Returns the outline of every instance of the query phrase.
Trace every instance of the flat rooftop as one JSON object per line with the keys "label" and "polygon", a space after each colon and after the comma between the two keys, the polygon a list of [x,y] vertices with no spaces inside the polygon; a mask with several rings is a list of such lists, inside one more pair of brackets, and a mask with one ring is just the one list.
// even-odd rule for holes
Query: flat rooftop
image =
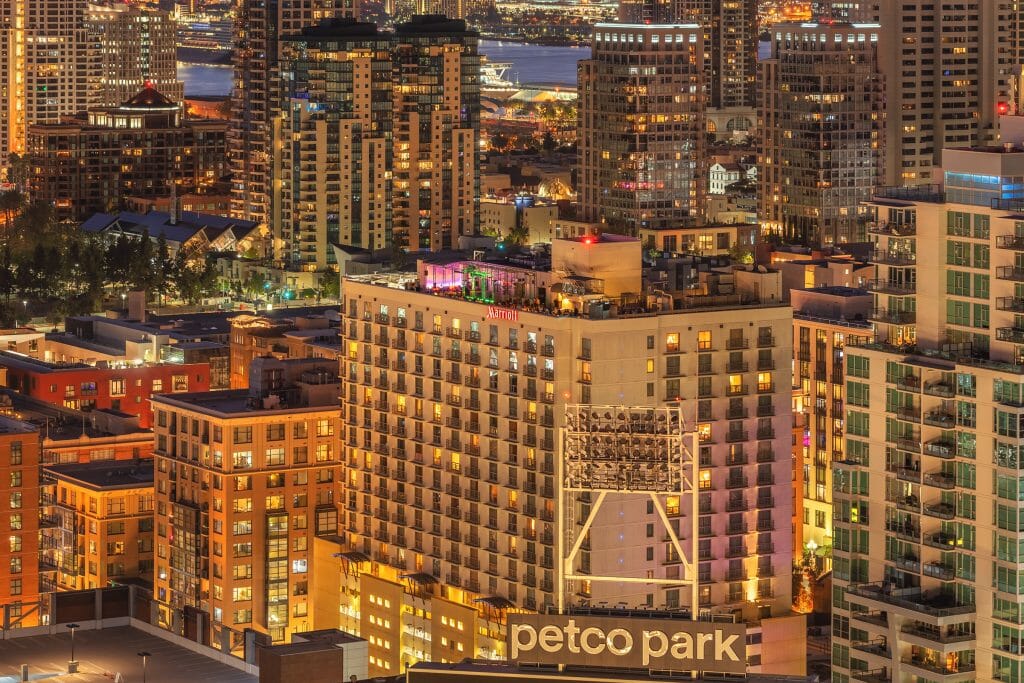
{"label": "flat rooftop", "polygon": [[[595,668],[558,670],[551,667],[518,666],[502,662],[464,660],[459,663],[417,663],[408,670],[410,683],[454,680],[478,681],[483,677],[499,677],[509,680],[579,683],[650,681],[681,681],[679,675],[662,675],[644,670],[620,670]],[[749,674],[745,676],[717,676],[710,678],[684,679],[689,680],[712,680],[720,682],[735,681],[746,683],[799,683],[809,681],[805,676],[780,676],[760,674]]]}
{"label": "flat rooftop", "polygon": [[303,412],[320,412],[329,411],[338,412],[338,403],[334,402],[323,405],[305,406],[280,406],[269,408],[260,407],[250,397],[249,389],[231,389],[205,392],[195,392],[155,395],[151,398],[154,404],[175,405],[195,410],[219,417],[236,417],[242,415],[263,415],[279,413],[284,414]]}
{"label": "flat rooftop", "polygon": [[94,490],[152,487],[154,478],[153,460],[123,461],[103,461],[46,466],[47,470],[58,478],[82,484]]}
{"label": "flat rooftop", "polygon": [[138,429],[116,434],[99,427],[100,422],[94,421],[91,417],[106,413],[118,414],[110,410],[97,410],[87,413],[66,408],[28,397],[10,390],[0,390],[0,393],[11,399],[13,413],[12,417],[23,422],[40,431],[44,438],[44,444],[59,446],[61,441],[74,441],[86,437],[90,439],[113,438],[134,438],[140,440],[152,440],[152,431],[148,429]]}
{"label": "flat rooftop", "polygon": [[258,683],[258,676],[249,674],[131,627],[105,628],[99,631],[80,629],[75,634],[75,654],[80,663],[80,672],[74,675],[67,674],[67,663],[70,653],[70,634],[66,632],[58,634],[0,640],[0,683],[15,683],[20,681],[20,665],[29,664],[30,680],[48,680],[57,683],[111,683],[119,672],[128,681],[142,681],[142,659],[136,653],[147,652],[146,683],[195,683],[209,681],[219,683]]}

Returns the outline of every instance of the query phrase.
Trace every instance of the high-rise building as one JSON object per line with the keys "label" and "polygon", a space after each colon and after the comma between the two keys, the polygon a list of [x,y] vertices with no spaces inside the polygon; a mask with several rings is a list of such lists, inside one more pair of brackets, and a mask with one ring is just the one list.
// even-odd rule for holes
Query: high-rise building
{"label": "high-rise building", "polygon": [[122,208],[127,197],[166,197],[177,192],[210,189],[227,173],[227,123],[221,120],[184,119],[181,104],[170,99],[152,87],[148,86],[116,106],[91,109],[57,123],[29,125],[27,153],[32,172],[28,182],[34,198],[51,203],[59,220],[84,220],[96,213]]}
{"label": "high-rise building", "polygon": [[33,425],[0,415],[0,526],[6,538],[0,545],[0,612],[7,611],[16,627],[31,627],[43,623],[39,607],[41,587],[39,529],[54,523],[51,518],[40,515],[40,474],[41,448],[39,430]]}
{"label": "high-rise building", "polygon": [[148,84],[166,95],[176,103],[184,100],[184,83],[177,78],[176,41],[176,25],[169,12],[153,9],[146,9],[122,2],[109,4],[90,4],[88,8],[87,24],[91,31],[102,38],[99,42],[101,53],[100,88],[93,106],[104,107],[116,106],[132,97]]}
{"label": "high-rise building", "polygon": [[1017,580],[1022,560],[1016,549],[1019,541],[1022,404],[1024,400],[1024,201],[1019,179],[1024,173],[1024,151],[1004,127],[1008,147],[948,148],[944,151],[944,193],[926,187],[883,191],[872,203],[878,284],[875,291],[875,343],[846,347],[846,442],[843,460],[834,463],[833,630],[833,676],[852,681],[969,680],[987,681],[1013,677],[1021,662],[1014,636],[1022,619]]}
{"label": "high-rise building", "polygon": [[410,250],[424,249],[437,250],[458,247],[458,236],[477,233],[478,229],[477,199],[479,194],[478,151],[480,108],[478,33],[467,29],[465,21],[448,19],[438,15],[422,15],[397,26],[393,37],[394,97],[393,231],[395,244]]}
{"label": "high-rise building", "polygon": [[276,258],[293,270],[323,270],[335,263],[333,243],[376,251],[389,248],[392,241],[391,175],[392,171],[393,76],[390,35],[379,33],[374,24],[337,19],[281,40],[281,92],[274,99],[280,113],[273,118],[273,129],[271,221]]}
{"label": "high-rise building", "polygon": [[1005,0],[972,1],[959,6],[914,0],[910,2],[875,2],[875,18],[884,29],[879,34],[879,66],[885,81],[885,100],[888,117],[886,126],[884,184],[897,186],[942,183],[943,148],[992,143],[998,139],[997,119],[1011,107],[1010,81],[1020,49],[1018,3]]}
{"label": "high-rise building", "polygon": [[877,68],[877,47],[881,28],[876,24],[830,23],[779,24],[771,27],[771,56],[762,60],[761,97],[759,112],[761,134],[760,211],[763,232],[779,235],[808,244],[830,244],[863,240],[865,208],[861,206],[881,180],[881,148],[884,132],[882,87]]}
{"label": "high-rise building", "polygon": [[[354,555],[483,598],[532,610],[555,605],[560,591],[569,591],[569,603],[692,607],[689,592],[672,585],[644,584],[643,577],[683,581],[683,559],[666,539],[658,513],[641,499],[610,496],[583,552],[581,571],[622,577],[622,581],[564,583],[559,572],[560,441],[567,403],[655,407],[680,402],[699,443],[699,537],[690,529],[693,517],[679,499],[667,504],[667,518],[697,558],[699,608],[755,621],[790,613],[792,552],[791,418],[791,312],[782,302],[779,273],[727,268],[704,271],[699,287],[660,307],[643,295],[640,241],[608,234],[553,241],[549,263],[516,261],[420,259],[414,275],[354,276],[343,281],[343,442],[347,489],[342,537]],[[749,651],[775,672],[787,649],[765,647]],[[581,509],[574,518],[581,525],[587,514]]]}
{"label": "high-rise building", "polygon": [[710,109],[726,109],[740,115],[744,109],[751,116],[756,105],[758,24],[758,0],[673,0],[674,22],[695,23],[704,29],[704,48],[705,86],[708,97],[707,104]]}
{"label": "high-rise building", "polygon": [[831,20],[854,23],[875,21],[875,2],[871,0],[821,0],[811,3],[812,18],[819,20]]}
{"label": "high-rise building", "polygon": [[624,24],[602,23],[595,25],[591,59],[580,61],[578,82],[579,104],[579,174],[580,206],[586,220],[603,221],[609,231],[635,235],[647,227],[674,227],[697,220],[702,212],[705,181],[703,150],[705,135],[705,103],[702,29],[695,24]]}
{"label": "high-rise building", "polygon": [[281,69],[279,62],[280,39],[328,19],[357,16],[356,0],[313,0],[301,3],[284,0],[240,0],[236,7],[235,26],[234,71],[230,144],[233,180],[232,193],[232,212],[234,217],[265,224],[269,220],[271,184],[270,172],[271,122]]}
{"label": "high-rise building", "polygon": [[250,389],[161,395],[153,399],[155,418],[156,564],[154,581],[162,625],[178,628],[183,612],[204,611],[206,624],[217,630],[255,628],[280,643],[292,632],[307,630],[308,595],[312,536],[337,534],[342,467],[336,451],[339,387],[336,362],[316,358],[283,360],[262,357],[253,361]]}
{"label": "high-rise building", "polygon": [[871,339],[870,316],[873,297],[865,290],[842,286],[825,286],[791,291],[791,300],[794,311],[794,413],[801,418],[796,450],[798,477],[801,487],[797,492],[798,499],[796,561],[806,552],[816,549],[826,552],[832,546],[832,462],[843,459],[843,432],[845,421],[844,349],[845,345]]}
{"label": "high-rise building", "polygon": [[84,111],[96,100],[102,64],[97,37],[87,26],[88,0],[3,0],[0,4],[0,75],[0,111],[0,164],[6,163],[8,153],[24,153],[28,125],[35,123],[56,123],[63,117]]}

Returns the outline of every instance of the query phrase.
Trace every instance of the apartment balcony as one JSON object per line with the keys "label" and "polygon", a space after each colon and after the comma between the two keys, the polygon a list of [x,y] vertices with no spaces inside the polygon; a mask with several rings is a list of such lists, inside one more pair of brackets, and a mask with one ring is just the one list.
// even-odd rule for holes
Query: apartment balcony
{"label": "apartment balcony", "polygon": [[892,465],[886,466],[886,471],[892,473],[896,474],[897,478],[903,481],[914,483],[921,483],[921,471],[917,468],[911,468]]}
{"label": "apartment balcony", "polygon": [[911,252],[891,250],[874,250],[868,260],[873,263],[892,266],[912,266],[916,265],[916,254]]}
{"label": "apartment balcony", "polygon": [[944,581],[949,581],[955,579],[955,567],[944,564],[940,562],[929,562],[922,565],[922,572],[924,575]]}
{"label": "apartment balcony", "polygon": [[974,679],[975,666],[973,662],[960,662],[955,666],[951,667],[946,665],[942,662],[918,657],[906,657],[901,660],[904,669],[909,669],[908,673],[915,674],[921,678],[931,681],[962,681]]}
{"label": "apartment balcony", "polygon": [[850,680],[862,683],[891,683],[892,679],[891,674],[888,668],[883,667],[866,670],[851,670],[850,675]]}
{"label": "apartment balcony", "polygon": [[850,613],[850,620],[857,621],[879,627],[884,629],[888,629],[888,617],[886,612],[882,611],[871,611],[867,612],[861,611],[855,611]]}
{"label": "apartment balcony", "polygon": [[1024,251],[1024,236],[1020,236],[1011,234],[1001,235],[996,237],[996,248],[1005,249],[1016,251]]}
{"label": "apartment balcony", "polygon": [[998,297],[996,300],[996,309],[998,310],[1019,313],[1024,313],[1024,297],[1017,297]]}
{"label": "apartment balcony", "polygon": [[959,603],[952,593],[937,591],[924,592],[919,588],[896,588],[888,583],[876,583],[852,584],[847,589],[848,595],[859,603],[863,602],[868,608],[894,612],[936,626],[943,625],[952,618],[974,614],[976,606]]}
{"label": "apartment balcony", "polygon": [[959,544],[956,536],[941,532],[926,535],[923,540],[924,545],[944,551],[955,550]]}
{"label": "apartment balcony", "polygon": [[747,488],[749,484],[748,478],[744,476],[738,477],[731,477],[727,478],[726,483],[726,488],[730,489],[741,488]]}
{"label": "apartment balcony", "polygon": [[943,398],[953,398],[955,394],[954,388],[951,384],[941,381],[933,381],[925,384],[924,387],[924,392],[926,395],[935,396]]}
{"label": "apartment balcony", "polygon": [[775,335],[771,334],[758,334],[757,337],[757,345],[762,348],[770,347],[771,346],[775,346]]}
{"label": "apartment balcony", "polygon": [[935,471],[924,475],[923,481],[926,485],[945,490],[955,489],[956,481],[955,475],[940,471]]}
{"label": "apartment balcony", "polygon": [[920,408],[916,406],[901,406],[890,412],[894,412],[900,420],[917,423],[921,422]]}
{"label": "apartment balcony", "polygon": [[1024,282],[1024,268],[1022,268],[1011,266],[1000,266],[996,268],[996,275],[997,279],[1018,282]]}
{"label": "apartment balcony", "polygon": [[902,633],[910,637],[905,639],[912,644],[941,651],[952,645],[960,645],[972,643],[977,639],[973,632],[966,632],[954,627],[935,627],[924,624],[912,623],[906,623],[901,628]]}
{"label": "apartment balcony", "polygon": [[730,443],[739,442],[744,442],[748,441],[749,434],[747,430],[731,430],[726,433],[725,441]]}
{"label": "apartment balcony", "polygon": [[916,283],[912,282],[897,282],[884,279],[875,279],[867,281],[866,290],[876,293],[895,295],[912,295],[916,293]]}
{"label": "apartment balcony", "polygon": [[944,520],[953,520],[956,516],[956,510],[954,504],[938,501],[923,505],[923,510],[924,514],[933,517]]}
{"label": "apartment balcony", "polygon": [[902,325],[911,325],[916,323],[916,311],[904,311],[888,309],[874,309],[868,317],[870,320],[887,324]]}
{"label": "apartment balcony", "polygon": [[745,338],[728,338],[726,344],[726,348],[729,350],[740,350],[749,348],[749,341]]}
{"label": "apartment balcony", "polygon": [[896,496],[894,500],[890,501],[895,503],[898,509],[917,514],[920,514],[921,507],[920,500],[917,496],[910,495],[908,496]]}
{"label": "apartment balcony", "polygon": [[1024,344],[1024,328],[1013,326],[1015,327],[1000,327],[996,329],[996,339],[999,341],[1004,341],[1019,344]]}
{"label": "apartment balcony", "polygon": [[921,392],[921,380],[918,375],[908,374],[897,378],[894,380],[887,380],[891,383],[895,383],[901,390],[912,392]]}
{"label": "apartment balcony", "polygon": [[883,638],[879,638],[868,641],[855,642],[851,644],[851,649],[863,653],[876,657],[887,659],[891,659],[891,651],[888,646],[887,641]]}
{"label": "apartment balcony", "polygon": [[726,549],[725,556],[728,558],[738,558],[747,557],[750,553],[746,546],[730,546]]}
{"label": "apartment balcony", "polygon": [[727,373],[744,373],[749,372],[750,367],[748,362],[742,361],[729,361],[726,366]]}
{"label": "apartment balcony", "polygon": [[902,237],[912,236],[916,235],[916,223],[896,223],[884,221],[872,221],[867,224],[867,232],[871,234]]}
{"label": "apartment balcony", "polygon": [[728,385],[726,389],[726,395],[731,397],[738,396],[743,396],[748,394],[749,392],[747,385],[743,384],[736,384],[734,385]]}
{"label": "apartment balcony", "polygon": [[726,504],[726,512],[733,512],[744,511],[749,509],[749,505],[745,499],[739,499],[735,500],[729,500]]}
{"label": "apartment balcony", "polygon": [[944,459],[953,459],[956,455],[956,443],[948,439],[940,438],[928,441],[924,445],[924,453]]}
{"label": "apartment balcony", "polygon": [[894,535],[899,538],[916,543],[920,543],[920,527],[915,524],[892,520],[887,522],[885,526],[886,531]]}
{"label": "apartment balcony", "polygon": [[945,410],[935,410],[924,413],[923,422],[927,425],[938,427],[945,429],[950,429],[954,427],[955,423],[955,417],[952,413]]}

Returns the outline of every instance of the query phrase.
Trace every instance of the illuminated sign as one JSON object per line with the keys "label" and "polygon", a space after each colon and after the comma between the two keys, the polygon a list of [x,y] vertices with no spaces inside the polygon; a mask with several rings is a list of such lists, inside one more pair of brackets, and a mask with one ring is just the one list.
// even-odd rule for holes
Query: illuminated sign
{"label": "illuminated sign", "polygon": [[577,615],[508,614],[508,649],[510,662],[540,664],[557,664],[622,668],[707,671],[743,675],[746,671],[746,633],[743,624],[688,621],[690,620],[629,618]]}
{"label": "illuminated sign", "polygon": [[514,322],[518,320],[518,312],[516,309],[512,309],[495,306],[488,306],[487,319],[496,319]]}

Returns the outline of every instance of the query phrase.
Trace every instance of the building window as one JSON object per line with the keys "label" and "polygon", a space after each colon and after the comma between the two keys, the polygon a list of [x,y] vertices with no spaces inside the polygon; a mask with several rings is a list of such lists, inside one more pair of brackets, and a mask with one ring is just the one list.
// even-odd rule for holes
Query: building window
{"label": "building window", "polygon": [[111,397],[120,397],[125,395],[126,391],[126,384],[124,378],[114,378],[109,380],[109,392]]}
{"label": "building window", "polygon": [[332,436],[334,433],[333,423],[331,419],[317,419],[316,435],[319,437],[328,436]]}
{"label": "building window", "polygon": [[712,350],[712,334],[710,330],[703,330],[698,332],[698,350]]}
{"label": "building window", "polygon": [[243,427],[235,427],[233,431],[233,439],[235,444],[252,443],[252,426],[245,426]]}
{"label": "building window", "polygon": [[234,451],[232,457],[233,467],[237,469],[244,469],[251,468],[253,464],[252,459],[252,451]]}

